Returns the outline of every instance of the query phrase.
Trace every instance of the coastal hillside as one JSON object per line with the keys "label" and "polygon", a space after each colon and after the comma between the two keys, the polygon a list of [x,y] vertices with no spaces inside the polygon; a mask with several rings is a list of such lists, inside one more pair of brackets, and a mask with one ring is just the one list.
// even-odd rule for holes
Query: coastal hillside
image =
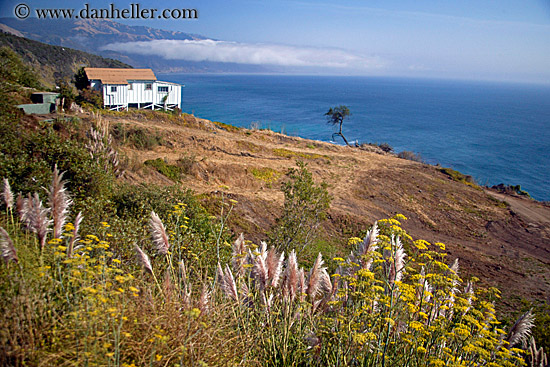
{"label": "coastal hillside", "polygon": [[[418,367],[459,358],[484,363],[517,366],[543,358],[522,352],[522,341],[534,336],[530,344],[548,348],[548,322],[545,296],[549,288],[549,206],[517,196],[508,196],[477,186],[456,171],[398,158],[375,146],[352,148],[293,137],[266,130],[243,129],[186,115],[147,111],[117,112],[97,111],[71,115],[26,116],[4,105],[0,111],[0,175],[3,179],[0,243],[3,262],[0,273],[5,281],[0,289],[1,361],[3,365],[73,364],[154,365],[228,365],[351,365],[368,360],[372,366],[397,365],[409,358]],[[292,236],[306,223],[313,223],[315,236],[285,248],[277,239]],[[445,340],[445,349],[439,349],[437,341]],[[266,239],[273,247],[261,244]]]}
{"label": "coastal hillside", "polygon": [[0,32],[0,47],[7,47],[11,49],[20,56],[25,64],[32,68],[44,85],[52,87],[58,80],[71,81],[77,70],[83,66],[96,67],[121,68],[131,68],[131,66],[120,61],[61,46],[54,46],[8,33]]}
{"label": "coastal hillside", "polygon": [[[296,159],[306,162],[316,181],[327,182],[333,199],[328,218],[323,224],[325,240],[317,244],[319,251],[339,256],[349,251],[344,245],[346,237],[355,234],[377,219],[400,213],[408,218],[404,225],[413,236],[446,243],[449,259],[460,258],[461,268],[469,274],[484,278],[503,292],[502,302],[508,306],[519,305],[518,301],[542,299],[550,288],[550,206],[516,196],[507,196],[470,183],[457,171],[398,158],[376,147],[352,148],[283,135],[272,131],[241,129],[189,116],[175,121],[143,113],[104,116],[108,126],[124,131],[145,131],[144,135],[157,136],[163,142],[148,149],[138,149],[126,141],[118,141],[119,147],[130,163],[123,179],[133,184],[150,183],[165,185],[180,184],[206,196],[224,194],[237,201],[231,223],[236,234],[241,232],[254,241],[265,240],[265,234],[280,213],[284,198],[280,186],[288,169],[296,167]],[[182,160],[186,161],[185,173],[172,180],[147,163],[158,159],[175,168]]]}

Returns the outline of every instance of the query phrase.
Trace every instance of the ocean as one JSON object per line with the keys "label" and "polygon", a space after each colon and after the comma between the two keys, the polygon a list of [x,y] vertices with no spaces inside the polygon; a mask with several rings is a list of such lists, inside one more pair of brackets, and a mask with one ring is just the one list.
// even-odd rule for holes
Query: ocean
{"label": "ocean", "polygon": [[[327,123],[324,115],[332,106],[347,105],[353,115],[343,123],[343,133],[350,142],[389,143],[397,153],[405,150],[419,153],[427,163],[443,165],[472,176],[482,185],[508,184],[519,185],[537,200],[550,200],[550,86],[484,82],[368,77],[291,76],[263,75],[164,74],[162,79],[184,84],[182,95],[182,110],[200,117],[241,127],[255,126],[315,140],[330,141],[335,128]],[[335,143],[344,144],[338,137]]]}

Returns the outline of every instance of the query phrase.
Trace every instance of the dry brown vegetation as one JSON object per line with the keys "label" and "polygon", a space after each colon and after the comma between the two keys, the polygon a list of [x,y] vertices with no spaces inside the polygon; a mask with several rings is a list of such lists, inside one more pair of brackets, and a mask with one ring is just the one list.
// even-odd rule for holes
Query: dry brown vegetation
{"label": "dry brown vegetation", "polygon": [[[548,208],[539,203],[484,190],[451,170],[396,158],[373,146],[367,149],[342,147],[263,131],[251,131],[188,116],[141,111],[84,115],[13,118],[3,123],[2,153],[10,180],[4,180],[0,250],[3,258],[0,312],[2,319],[0,361],[5,365],[38,364],[72,365],[86,363],[122,365],[218,365],[442,365],[447,361],[470,360],[475,364],[519,365],[523,359],[519,345],[532,335],[537,345],[546,348],[548,317],[540,304],[547,286]],[[306,219],[308,228],[320,229],[304,249],[302,239],[286,249],[276,235],[294,239]],[[511,312],[497,322],[494,306]],[[545,358],[532,343],[531,357]],[[400,219],[413,236],[428,239],[414,241],[401,226]],[[39,195],[48,187],[49,199],[45,205]],[[50,165],[54,174],[40,176]],[[263,238],[276,247],[271,250],[262,242]],[[231,255],[231,237],[236,238]]]}
{"label": "dry brown vegetation", "polygon": [[162,143],[149,150],[137,149],[128,144],[120,144],[119,151],[126,156],[124,180],[133,183],[173,184],[171,180],[143,162],[161,157],[168,165],[175,165],[184,157],[193,157],[186,165],[186,174],[182,175],[181,184],[200,193],[207,208],[220,189],[238,202],[229,224],[235,233],[245,232],[252,241],[262,240],[280,212],[284,199],[279,183],[285,176],[280,174],[276,182],[267,182],[253,172],[267,168],[273,172],[285,172],[296,165],[296,159],[305,160],[316,181],[327,181],[333,200],[328,218],[323,224],[324,240],[316,244],[327,255],[346,253],[347,249],[332,246],[363,229],[377,219],[401,213],[408,217],[407,228],[414,237],[445,242],[450,257],[459,257],[465,273],[478,276],[502,290],[504,308],[517,306],[522,299],[542,301],[550,289],[550,208],[535,201],[498,194],[481,187],[456,181],[433,166],[402,159],[378,150],[370,151],[292,137],[265,130],[239,129],[187,115],[177,117],[160,113],[137,113],[105,114],[105,121],[147,131],[149,135],[162,136]]}

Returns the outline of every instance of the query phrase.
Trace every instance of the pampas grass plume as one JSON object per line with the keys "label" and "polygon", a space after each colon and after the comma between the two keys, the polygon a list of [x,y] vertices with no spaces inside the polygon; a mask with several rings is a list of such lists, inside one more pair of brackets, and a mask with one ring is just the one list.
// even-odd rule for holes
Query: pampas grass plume
{"label": "pampas grass plume", "polygon": [[268,254],[267,262],[269,279],[270,279],[270,285],[275,288],[278,288],[280,278],[282,273],[284,261],[284,256],[285,258],[284,252],[279,255],[273,247]]}
{"label": "pampas grass plume", "polygon": [[7,232],[4,228],[0,227],[0,249],[1,255],[4,260],[6,264],[10,261],[14,261],[14,262],[18,263],[18,259],[15,247],[12,240]]}
{"label": "pampas grass plume", "polygon": [[264,290],[266,288],[268,277],[268,271],[266,262],[266,258],[261,254],[257,256],[252,271],[252,275],[254,279],[260,290]]}
{"label": "pampas grass plume", "polygon": [[78,241],[79,237],[78,233],[80,225],[84,217],[83,218],[82,212],[79,212],[76,217],[75,220],[74,227],[72,232],[72,236],[69,242],[68,251],[68,256],[71,257],[73,253],[74,249],[74,244]]}
{"label": "pampas grass plume", "polygon": [[146,270],[150,273],[153,274],[153,270],[148,256],[136,243],[135,248],[136,252],[138,256],[138,261],[144,268]]}
{"label": "pampas grass plume", "polygon": [[[331,289],[331,285],[330,278],[327,273],[325,268],[323,267],[324,263],[320,252],[315,262],[310,271],[307,286],[307,294],[313,299],[318,295],[322,293],[327,289]],[[326,281],[326,277],[328,277],[328,287]]]}
{"label": "pampas grass plume", "polygon": [[350,261],[355,263],[358,259],[362,269],[366,269],[369,270],[372,263],[372,258],[369,257],[370,253],[371,253],[377,249],[379,230],[376,221],[370,231],[366,235],[363,241],[359,246],[354,254],[350,255]]}
{"label": "pampas grass plume", "polygon": [[10,186],[8,178],[4,178],[3,181],[3,191],[2,193],[4,202],[7,209],[12,209],[14,202],[14,197]]}
{"label": "pampas grass plume", "polygon": [[224,294],[235,301],[239,301],[238,294],[236,284],[233,275],[229,266],[230,265],[226,265],[226,266],[223,279],[223,283],[221,284]]}
{"label": "pampas grass plume", "polygon": [[19,216],[21,219],[22,221],[22,214],[24,210],[24,206],[26,205],[26,199],[24,198],[23,197],[21,193],[18,193],[16,200],[16,211]]}
{"label": "pampas grass plume", "polygon": [[224,275],[224,273],[220,263],[217,264],[216,273],[216,279],[222,289],[223,289]]}
{"label": "pampas grass plume", "polygon": [[459,258],[456,258],[453,263],[453,264],[450,268],[451,271],[458,275],[459,269]]}
{"label": "pampas grass plume", "polygon": [[535,340],[533,337],[531,337],[528,350],[529,350],[529,357],[530,367],[549,367],[547,356],[544,351],[543,347],[537,348]]}
{"label": "pampas grass plume", "polygon": [[520,343],[526,343],[529,338],[531,333],[531,329],[534,325],[534,320],[535,318],[531,309],[521,316],[517,320],[510,330],[506,339],[510,344],[510,348]]}
{"label": "pampas grass plume", "polygon": [[168,254],[170,246],[168,239],[168,234],[167,236],[166,230],[161,220],[157,214],[153,210],[151,213],[151,217],[149,221],[150,230],[152,238],[153,243],[156,248],[158,253],[164,255]]}
{"label": "pampas grass plume", "polygon": [[401,281],[405,266],[405,260],[406,254],[403,246],[399,237],[393,238],[392,236],[392,241],[395,247],[395,259],[392,265],[394,268],[395,277],[394,278],[395,281]]}
{"label": "pampas grass plume", "polygon": [[30,196],[22,201],[20,214],[22,221],[29,231],[36,233],[39,243],[41,249],[45,246],[47,233],[51,230],[49,227],[52,221],[48,218],[49,209],[43,207],[42,202],[36,192],[33,197]]}
{"label": "pampas grass plume", "polygon": [[68,209],[72,202],[67,193],[65,187],[65,183],[62,179],[65,172],[60,173],[56,164],[54,167],[52,181],[48,191],[49,195],[48,202],[50,209],[53,222],[53,238],[57,238],[61,237],[62,230],[67,220]]}
{"label": "pampas grass plume", "polygon": [[199,303],[198,307],[202,314],[205,314],[209,312],[210,308],[209,306],[211,294],[206,283],[204,283],[202,289],[201,294],[199,299]]}
{"label": "pampas grass plume", "polygon": [[244,275],[244,267],[246,260],[246,256],[247,254],[244,237],[242,232],[237,239],[233,244],[232,249],[232,265],[237,277]]}
{"label": "pampas grass plume", "polygon": [[288,257],[286,269],[284,273],[283,286],[283,296],[287,299],[292,302],[297,294],[298,282],[298,266],[297,262],[296,253],[293,249]]}

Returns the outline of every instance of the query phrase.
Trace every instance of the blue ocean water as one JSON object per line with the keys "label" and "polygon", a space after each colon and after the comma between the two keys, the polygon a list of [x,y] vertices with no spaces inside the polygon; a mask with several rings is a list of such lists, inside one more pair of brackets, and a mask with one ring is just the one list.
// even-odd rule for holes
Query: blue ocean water
{"label": "blue ocean water", "polygon": [[169,74],[162,78],[184,84],[181,109],[200,117],[245,127],[255,123],[261,127],[317,140],[330,141],[334,127],[326,123],[324,115],[330,107],[342,104],[349,106],[352,116],[343,125],[343,133],[349,141],[389,143],[396,152],[407,150],[417,152],[429,163],[438,163],[473,176],[482,185],[492,185],[500,183],[519,184],[537,200],[550,200],[550,86],[476,82],[408,79],[397,78],[255,75],[197,75]]}

